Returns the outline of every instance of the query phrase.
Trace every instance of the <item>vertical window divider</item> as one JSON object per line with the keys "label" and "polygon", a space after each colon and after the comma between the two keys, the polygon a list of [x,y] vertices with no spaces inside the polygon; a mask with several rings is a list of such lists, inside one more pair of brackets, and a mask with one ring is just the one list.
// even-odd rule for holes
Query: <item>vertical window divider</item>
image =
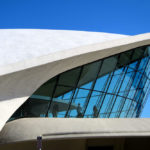
{"label": "vertical window divider", "polygon": [[[125,97],[124,99],[125,99],[122,104],[119,112],[118,117],[119,118],[124,107],[126,100],[127,99],[132,86],[134,80],[132,81],[133,82],[129,84],[131,85],[128,84],[127,86],[129,86],[129,87],[128,91],[127,89],[128,92]],[[128,83],[131,82],[132,79],[134,79],[136,75],[137,70],[136,69],[132,78],[131,77]],[[140,63],[139,64],[140,59],[137,64],[136,67],[137,68],[138,68]],[[134,101],[134,99],[131,100]]]}
{"label": "vertical window divider", "polygon": [[[146,101],[148,98],[150,91],[150,87],[148,87],[145,93],[146,93],[143,99],[144,100],[142,106],[141,111],[139,115],[140,116],[143,109],[145,105]],[[150,71],[147,76],[146,75],[147,79],[149,79],[150,73]],[[150,80],[148,80],[148,84],[150,84]],[[149,57],[149,61],[150,63],[150,55]],[[132,118],[134,114],[133,112],[132,116]],[[150,66],[149,64],[147,65]],[[144,85],[144,87],[143,90],[145,87]],[[145,98],[145,96],[146,96],[146,97]]]}
{"label": "vertical window divider", "polygon": [[82,66],[81,67],[77,81],[75,85],[74,90],[71,97],[70,101],[69,106],[66,112],[65,117],[68,117],[68,114],[73,100],[75,92],[78,86],[79,81],[83,70],[84,65]]}
{"label": "vertical window divider", "polygon": [[[135,99],[135,96],[137,92],[137,90],[141,82],[145,71],[147,67],[147,65],[149,61],[148,60],[145,66],[144,70],[142,74],[142,76],[140,80],[136,89],[136,91],[134,95],[133,99]],[[127,117],[131,108],[133,101],[132,101],[129,108],[127,113],[126,116]],[[135,111],[137,106],[138,102],[137,102],[136,106],[133,112],[133,115]]]}
{"label": "vertical window divider", "polygon": [[[141,108],[142,106],[141,107],[142,103],[142,101],[140,104],[140,100],[144,98],[145,94],[142,98],[143,89],[142,87],[141,91],[142,90],[137,103],[135,108],[137,107],[137,109],[138,109],[136,113],[137,113],[136,116],[137,117],[139,117]],[[142,76],[140,81],[142,81],[142,79],[144,75],[145,70],[143,73],[143,76]],[[132,111],[132,117],[134,113],[136,109],[134,109],[133,113]],[[139,107],[136,106],[140,105]],[[147,64],[146,67],[147,69]]]}
{"label": "vertical window divider", "polygon": [[112,74],[109,81],[108,86],[106,83],[107,87],[106,92],[104,96],[103,97],[102,101],[100,105],[100,107],[98,111],[97,116],[97,118],[99,114],[101,109],[104,102],[104,100],[107,94],[107,92],[109,88],[110,84],[112,80],[112,78],[114,74],[114,72],[116,68],[118,63],[118,59],[120,58],[120,54],[114,56],[118,57],[117,58],[117,62],[112,72]]}
{"label": "vertical window divider", "polygon": [[[148,88],[147,89],[145,93],[146,93],[143,99],[144,101],[141,108],[139,116],[140,116],[143,109],[145,105],[146,101],[148,98],[150,91],[150,87]],[[132,118],[134,114],[133,112],[132,116]],[[145,97],[146,95],[146,99]]]}
{"label": "vertical window divider", "polygon": [[[119,78],[114,86],[114,90],[111,92],[114,93],[112,97],[109,101],[108,105],[107,105],[108,107],[105,109],[107,113],[106,113],[106,118],[109,118],[111,112],[112,113],[112,110],[111,109],[113,107],[112,105],[113,105],[113,103],[115,103],[116,100],[118,96],[118,94],[119,92],[117,92],[118,86],[119,86],[121,80],[123,75],[123,73],[119,75]],[[123,72],[125,70],[125,67],[123,67]],[[115,77],[114,75],[113,77]],[[116,92],[118,93],[116,94]],[[113,78],[112,78],[113,81]],[[109,111],[109,110],[111,110]],[[114,102],[113,101],[114,101]],[[107,116],[108,116],[108,117]]]}
{"label": "vertical window divider", "polygon": [[[136,112],[136,118],[140,116],[140,113],[141,113],[141,109],[143,106],[142,102],[140,103],[141,97],[143,101],[144,98],[145,97],[145,93],[144,96],[142,97],[142,91],[139,97],[139,100],[137,101],[135,108],[133,110],[135,110],[133,111],[131,116],[133,116],[135,113]],[[136,107],[140,104],[140,109]],[[132,105],[130,105],[130,108]],[[137,108],[137,111],[136,111]],[[128,113],[129,113],[129,110]],[[146,93],[146,92],[145,92]],[[126,117],[127,117],[127,116]]]}
{"label": "vertical window divider", "polygon": [[[93,81],[91,89],[90,88],[89,93],[87,97],[84,110],[83,114],[83,118],[84,117],[86,110],[88,106],[88,104],[90,100],[93,90],[95,86],[95,84],[97,80],[102,67],[103,62],[103,58],[99,67],[99,69],[96,76],[95,80]],[[100,62],[100,61],[99,60],[99,62]]]}
{"label": "vertical window divider", "polygon": [[110,76],[111,78],[111,74],[110,72],[107,78],[107,81],[105,83],[103,87],[103,90],[100,92],[104,94],[101,96],[100,95],[97,102],[97,106],[98,108],[100,104],[101,106],[101,101],[100,100],[102,96],[103,98],[105,94],[107,94],[105,91],[106,88],[108,83],[109,83],[111,79]]}
{"label": "vertical window divider", "polygon": [[[140,104],[140,108],[138,108],[137,113],[137,117],[139,117],[141,112],[141,109],[143,104],[142,103],[144,98],[147,91],[146,90],[145,94],[143,90],[144,88],[144,86],[142,89],[142,92],[139,99],[137,104]],[[148,67],[149,59],[148,57],[148,62],[146,66],[146,68]],[[143,80],[145,86],[145,84],[147,79],[145,79],[145,81]],[[140,101],[139,103],[140,99],[142,99],[142,100],[141,104]],[[145,76],[145,71],[143,72],[144,74],[144,78]],[[142,94],[143,92],[144,94],[143,98],[142,95]],[[132,115],[133,117],[134,112]],[[147,69],[145,69],[145,70],[146,70]],[[147,77],[146,76],[146,78],[147,78]]]}
{"label": "vertical window divider", "polygon": [[47,111],[45,117],[48,117],[48,113],[50,109],[53,99],[57,86],[59,78],[60,75],[59,74],[56,78],[55,86],[54,87],[51,98],[50,99]]}
{"label": "vertical window divider", "polygon": [[[130,65],[128,65],[125,71],[124,76],[122,73],[123,77],[123,80],[122,78],[121,83],[118,90],[116,96],[117,94],[118,95],[123,83],[127,73],[128,69],[128,66]],[[117,99],[117,96],[116,97],[114,101],[110,111],[108,115],[108,119],[110,116],[112,111]],[[132,59],[134,52],[134,51],[133,49],[131,56],[130,57],[130,61]],[[125,65],[124,68],[126,67]],[[120,55],[121,55],[121,54],[120,53]]]}

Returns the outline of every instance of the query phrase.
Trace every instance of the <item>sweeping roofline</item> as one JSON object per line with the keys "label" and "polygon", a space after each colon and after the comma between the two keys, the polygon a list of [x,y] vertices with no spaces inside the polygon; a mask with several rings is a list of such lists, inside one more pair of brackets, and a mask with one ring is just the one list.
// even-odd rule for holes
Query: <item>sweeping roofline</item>
{"label": "sweeping roofline", "polygon": [[72,48],[74,48],[91,44],[100,43],[106,41],[110,41],[110,40],[122,38],[127,37],[127,35],[113,34],[109,33],[95,32],[80,31],[62,30],[52,30],[32,29],[0,29],[0,59],[0,66],[7,65],[5,64],[10,64],[25,60],[26,59],[27,60],[41,56],[47,55],[51,53],[53,53],[64,50],[69,50]]}
{"label": "sweeping roofline", "polygon": [[150,33],[146,33],[148,34],[143,34],[135,36],[125,38],[106,42],[102,43],[89,45],[69,50],[60,51],[46,56],[39,57],[32,59],[1,67],[0,72],[0,127],[0,131],[2,128],[13,113],[31,96],[33,92],[39,88],[45,82],[55,76],[63,72],[82,65],[104,58],[109,56],[129,50],[138,47],[146,45],[150,45]]}
{"label": "sweeping roofline", "polygon": [[[88,54],[89,55],[93,55],[97,53],[101,54],[97,59],[96,55],[92,60],[88,60],[85,62],[88,63],[89,63],[98,59],[100,59],[119,53],[126,51],[133,48],[150,44],[150,33],[146,33],[144,34],[137,35],[135,36],[131,36],[119,39],[117,39],[100,43],[92,44],[75,48],[54,52],[47,55],[34,58],[32,58],[15,63],[2,66],[1,67],[0,72],[0,76],[1,76],[15,72],[35,67],[60,61],[69,59],[70,58],[74,59],[76,57],[80,56],[80,57]],[[83,63],[79,65],[81,65],[86,64],[84,63]]]}

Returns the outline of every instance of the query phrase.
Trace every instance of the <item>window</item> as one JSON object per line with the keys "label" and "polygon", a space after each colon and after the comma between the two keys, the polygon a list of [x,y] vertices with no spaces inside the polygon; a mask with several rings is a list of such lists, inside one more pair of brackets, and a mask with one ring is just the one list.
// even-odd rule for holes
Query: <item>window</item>
{"label": "window", "polygon": [[150,53],[150,46],[144,47],[137,48],[106,58],[78,67],[60,74],[46,82],[34,92],[31,96],[13,115],[10,120],[26,117],[69,117],[73,118],[77,117],[82,118],[94,118],[98,117],[103,118],[126,117],[139,117],[146,99],[149,87],[150,66]]}

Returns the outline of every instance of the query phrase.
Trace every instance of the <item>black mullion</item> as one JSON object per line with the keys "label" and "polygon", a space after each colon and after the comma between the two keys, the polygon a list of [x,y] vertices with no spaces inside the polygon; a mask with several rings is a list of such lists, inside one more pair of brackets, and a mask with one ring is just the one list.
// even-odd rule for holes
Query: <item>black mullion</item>
{"label": "black mullion", "polygon": [[[114,111],[116,112],[112,112],[112,115],[114,113],[118,113],[120,111]],[[100,113],[103,114],[107,114],[107,112],[103,112],[105,113]],[[124,111],[122,112],[124,112],[128,111],[126,110]]]}
{"label": "black mullion", "polygon": [[[139,98],[136,104],[136,106],[132,114],[132,117],[135,112],[136,108],[139,103],[140,99],[142,95],[143,88],[140,90],[142,90]],[[139,86],[142,80],[143,76],[146,77],[144,75],[145,71],[148,66],[147,66],[149,62],[149,59],[146,65],[142,76],[138,85]],[[134,93],[136,94],[138,92]],[[138,88],[137,87],[137,89],[138,89]],[[134,96],[135,97],[135,94]],[[131,106],[131,105],[130,104],[130,106]]]}
{"label": "black mullion", "polygon": [[102,67],[102,65],[104,60],[102,60],[102,61],[99,68],[98,72],[94,81],[93,82],[92,86],[89,93],[87,97],[85,109],[84,108],[83,117],[84,117],[88,104],[92,94],[93,90],[95,86],[95,84],[99,76],[100,71]]}
{"label": "black mullion", "polygon": [[109,81],[108,85],[106,84],[107,87],[105,95],[103,97],[102,101],[100,105],[100,107],[98,111],[97,118],[99,114],[103,104],[105,98],[107,94],[107,92],[109,88],[110,84],[112,80],[113,74],[114,76],[114,72],[116,69],[118,64],[118,60],[119,60],[121,54],[118,56],[117,54],[117,59],[116,66],[115,66],[113,71],[110,73],[108,74],[111,74],[112,72],[111,78],[106,81]]}
{"label": "black mullion", "polygon": [[[75,86],[66,85],[58,83],[58,86],[62,86],[75,88]],[[124,73],[117,73],[119,74],[114,74],[117,75],[122,75]],[[134,70],[130,72],[127,73],[129,73],[136,72]],[[103,61],[102,59],[101,61]],[[103,76],[105,76],[104,74]],[[123,67],[124,67],[124,66],[123,65]],[[120,68],[119,67],[119,69],[120,69]],[[102,76],[101,75],[101,77],[102,77]],[[91,82],[91,81],[90,80],[90,82]]]}
{"label": "black mullion", "polygon": [[[132,67],[128,67],[128,68],[133,70],[133,72],[137,71],[142,74],[142,72],[140,70],[131,68]],[[140,61],[139,59],[138,61]]]}
{"label": "black mullion", "polygon": [[[118,94],[121,88],[125,78],[128,70],[128,65],[127,67],[122,80],[118,90],[117,93],[118,96]],[[113,109],[114,106],[117,99],[117,96],[116,96],[115,100],[114,101],[109,114],[108,117],[109,118]],[[133,55],[135,50],[133,50],[131,54],[129,59],[132,59]],[[126,67],[125,65],[124,67]],[[121,55],[121,54],[120,53],[120,55]],[[122,75],[121,76],[122,78]]]}
{"label": "black mullion", "polygon": [[68,115],[68,113],[70,109],[73,99],[75,92],[78,86],[79,81],[83,70],[84,65],[82,66],[81,67],[77,81],[75,85],[74,92],[73,90],[72,96],[70,100],[69,106],[66,112],[65,117],[69,116]]}
{"label": "black mullion", "polygon": [[[128,64],[127,67],[122,80],[119,88],[117,92],[117,96],[121,88],[127,73],[129,66]],[[116,97],[110,112],[109,115],[110,118],[111,111],[112,111],[114,106],[117,99],[117,97]],[[135,50],[132,50],[132,52],[129,58],[131,60],[134,54]],[[121,55],[121,54],[120,53],[120,55]],[[126,67],[126,66],[125,65],[125,67]]]}
{"label": "black mullion", "polygon": [[[136,96],[137,90],[141,90],[141,88],[135,88],[137,89],[133,89],[135,90],[135,95],[134,93],[133,100],[133,101],[137,103],[137,102],[134,98]],[[130,105],[127,113],[126,116],[126,118],[132,106],[132,101],[131,104],[128,105]],[[138,77],[139,79],[139,74]],[[141,77],[142,79],[142,76]],[[134,81],[133,80],[133,82],[134,82]],[[140,81],[139,80],[139,82],[140,82]],[[137,85],[137,87],[138,87],[138,86]]]}
{"label": "black mullion", "polygon": [[[138,61],[141,60],[143,58],[147,57],[146,55],[145,57],[139,58],[138,59],[132,61],[132,60],[128,63],[121,66],[121,64],[120,63],[118,63],[120,65],[120,67],[123,67],[135,62],[135,61]],[[149,45],[148,46],[138,47],[129,50],[131,50],[125,51],[125,52],[133,51],[136,50],[137,48],[141,48],[144,51]],[[120,53],[118,55],[123,53]],[[143,55],[144,53],[142,55]],[[124,53],[124,52],[123,52]]]}
{"label": "black mullion", "polygon": [[[74,94],[74,99],[76,99],[79,92],[79,88],[77,88],[77,91],[75,95]],[[81,97],[79,98],[83,98],[85,97]],[[85,90],[85,89],[84,88],[84,90]]]}
{"label": "black mullion", "polygon": [[[142,108],[141,113],[144,107],[146,102],[147,102],[147,97],[148,99],[149,94],[148,94],[150,90],[150,86],[149,86],[146,91],[145,93],[146,93],[143,99],[144,99],[142,106],[141,110]],[[149,77],[150,73],[150,71],[148,74]],[[148,81],[148,85],[150,82],[150,81]],[[145,88],[144,86],[143,90]],[[148,66],[150,66],[149,64]],[[149,60],[150,60],[150,59],[149,58]],[[146,96],[146,97],[145,98],[145,96]],[[134,115],[134,114],[133,113],[133,115]]]}
{"label": "black mullion", "polygon": [[[107,107],[106,111],[109,112],[109,108],[111,110],[109,114],[108,112],[107,115],[109,119],[112,109],[110,108],[114,106],[113,105],[111,106],[111,105],[113,102],[114,97],[116,96],[116,97],[114,101],[117,99],[118,95],[119,92],[118,91],[116,95],[114,94],[112,98],[111,99],[110,101],[109,99],[110,103],[109,105],[108,103],[108,109]],[[118,88],[116,86],[121,83],[120,82],[120,80],[121,80],[123,74],[121,74],[119,78],[121,78],[119,79],[118,80],[116,84],[115,83],[115,89],[114,87],[113,93],[115,93],[115,92]],[[125,68],[124,66],[123,70],[123,72]],[[113,75],[113,77],[114,77],[114,76]],[[108,94],[108,93],[107,92],[107,94]],[[118,82],[119,82],[119,83],[118,83]]]}
{"label": "black mullion", "polygon": [[55,86],[54,86],[51,98],[50,99],[50,100],[47,111],[45,117],[48,117],[48,113],[51,106],[51,105],[53,98],[54,95],[56,90],[57,85],[59,78],[60,75],[59,74],[56,78]]}
{"label": "black mullion", "polygon": [[[136,115],[136,117],[138,117],[141,110],[142,104],[142,100],[140,103],[139,101],[144,98],[145,94],[142,96],[142,92],[138,101],[137,105],[141,105],[139,107],[141,108],[138,108]],[[132,117],[133,115],[135,111],[132,113]]]}
{"label": "black mullion", "polygon": [[108,78],[107,76],[107,80],[103,87],[103,91],[100,92],[104,94],[100,95],[97,101],[98,101],[97,104],[97,108],[101,107],[98,105],[101,105],[101,103],[100,99],[104,97],[105,96],[103,95],[108,93],[104,92],[107,86],[107,85],[110,81],[111,73],[113,72],[109,73]]}
{"label": "black mullion", "polygon": [[[141,73],[142,73],[140,70],[130,67],[129,68],[135,71],[137,71]],[[137,63],[139,61],[141,61],[141,59],[148,57],[150,56],[146,56],[141,58],[140,57],[137,61],[136,59]],[[132,62],[129,64],[128,65],[132,64]],[[135,62],[134,60],[133,64]],[[134,49],[133,51],[135,51]],[[144,54],[144,53],[143,52],[143,54]]]}
{"label": "black mullion", "polygon": [[[107,85],[108,82],[104,85],[107,86],[108,89],[105,88],[107,87],[103,88],[106,89],[106,92],[102,92],[106,94],[104,95],[103,96],[103,100],[100,106],[101,107],[103,106],[103,102],[105,99],[106,95],[112,95],[113,97],[117,95],[113,93],[108,93],[108,90],[112,80],[113,76],[114,72],[112,75],[109,75],[109,80],[108,78],[109,84]],[[107,113],[103,113],[106,115],[108,113],[106,110]],[[105,111],[106,109],[107,109],[106,107]],[[108,101],[108,103],[109,103],[109,102]],[[108,104],[107,103],[107,105],[108,105]],[[101,109],[102,108],[100,108],[100,109]]]}
{"label": "black mullion", "polygon": [[[133,90],[136,90],[134,96],[133,96],[133,100],[137,103],[137,101],[134,98],[135,98],[138,89],[141,89],[141,88],[138,88],[138,85],[137,88]],[[126,118],[127,117],[132,105],[132,101],[130,105],[127,114],[126,114]],[[140,73],[137,78],[139,78],[139,75],[141,75],[141,78],[142,78],[142,75]],[[139,73],[137,70],[136,74]],[[139,81],[139,83],[141,82]],[[141,60],[140,60],[141,63]],[[140,65],[140,64],[139,65]],[[134,81],[133,81],[134,82]],[[139,84],[138,84],[139,85]]]}
{"label": "black mullion", "polygon": [[[128,93],[127,93],[119,114],[118,117],[120,117],[121,113],[123,109],[127,98],[130,99],[128,97],[131,88],[134,81],[134,79],[136,75],[136,72],[138,72],[136,71],[134,73],[133,77],[131,77],[129,82],[131,82],[132,78],[133,80],[132,83],[130,84],[129,90],[128,90]],[[138,68],[140,64],[141,60],[138,61],[137,65],[136,65],[136,68]],[[132,101],[134,101],[134,99]],[[136,69],[137,70],[137,69]]]}
{"label": "black mullion", "polygon": [[[139,103],[140,104],[140,100],[142,97],[143,89],[140,90],[142,90],[138,101],[136,107]],[[137,112],[138,114],[139,110],[139,108]],[[132,117],[134,113],[133,111],[132,115]],[[143,99],[145,95],[146,94],[144,94]],[[142,101],[141,104],[142,105]],[[147,67],[146,66],[146,68],[147,68]],[[146,83],[146,80],[145,81]],[[145,83],[144,82],[144,84],[145,84]],[[135,110],[135,109],[134,108],[134,110]],[[141,106],[140,106],[140,107],[141,107]]]}
{"label": "black mullion", "polygon": [[[119,92],[122,86],[124,79],[125,79],[128,68],[126,68],[126,70],[124,74],[123,79],[122,78],[121,83],[117,92],[117,95],[118,95]],[[116,96],[115,100],[114,101],[109,114],[108,117],[109,118],[113,109],[114,106],[117,99],[117,96]]]}
{"label": "black mullion", "polygon": [[[143,75],[147,67],[147,65],[149,61],[147,61],[147,64],[146,64],[140,80],[136,89],[136,92],[135,92],[133,99],[135,99],[135,95],[136,95],[139,84],[141,83],[143,77]],[[132,105],[132,101],[129,108],[128,113],[126,114],[126,118],[127,117]],[[135,112],[135,108],[133,112]],[[136,106],[137,106],[137,103]],[[138,103],[138,102],[137,102]],[[136,108],[136,107],[135,107]]]}
{"label": "black mullion", "polygon": [[[62,86],[66,87],[75,88],[75,86],[71,86],[58,83],[58,86]],[[135,69],[136,70],[134,70],[127,73],[131,73],[137,71],[141,74],[143,73],[141,72],[140,71]],[[114,74],[117,75],[122,75],[124,73],[119,73],[121,74]],[[150,80],[150,79],[147,75],[147,79]],[[80,89],[84,89],[86,88],[82,88]],[[123,67],[125,67],[124,65]],[[129,66],[129,68],[130,68],[130,67]],[[89,90],[90,90],[90,89],[89,88]]]}
{"label": "black mullion", "polygon": [[[108,78],[107,76],[107,81],[105,83],[101,92],[106,94],[105,89],[107,88],[105,87],[109,87],[107,85],[110,81],[111,73],[113,72],[109,73]],[[97,104],[97,108],[99,108],[99,106],[101,103],[100,99],[105,96],[103,95],[101,95],[101,97],[100,95],[98,99],[97,102],[98,100]]]}
{"label": "black mullion", "polygon": [[[135,89],[132,89],[129,91],[130,90],[120,91],[120,93],[129,92]],[[137,89],[141,89],[143,88],[139,88]],[[149,81],[150,83],[150,80],[148,80]]]}
{"label": "black mullion", "polygon": [[[120,97],[125,99],[127,97],[119,95],[112,93],[108,93],[106,94],[110,95],[114,96],[112,95]],[[127,98],[131,101],[136,102],[136,101],[130,98]],[[102,94],[107,93],[105,92],[98,92]],[[94,97],[98,97],[100,95],[94,95],[96,96],[91,96]],[[68,99],[62,99],[65,100],[69,100],[71,98],[66,98]],[[86,98],[84,97],[78,97],[81,98]],[[80,89],[80,88],[79,87],[79,89]],[[93,91],[94,91],[94,90],[93,89]]]}
{"label": "black mullion", "polygon": [[[139,97],[139,99],[136,105],[135,110],[133,107],[133,112],[129,113],[132,115],[130,116],[133,116],[135,112],[138,105],[140,105],[140,102],[139,101],[142,97],[142,90],[141,93]],[[137,119],[138,116],[138,112],[139,112],[137,108],[136,117]]]}
{"label": "black mullion", "polygon": [[[150,93],[150,87],[146,90],[145,94],[146,93],[143,99],[144,99],[144,102],[143,102],[141,110],[139,116],[140,116],[143,109],[148,98],[149,94],[147,93]],[[133,112],[132,117],[134,114]],[[146,96],[146,97],[145,98],[145,96]]]}
{"label": "black mullion", "polygon": [[[136,76],[136,73],[134,73],[133,77],[130,78],[129,82],[128,82],[129,84],[127,86],[129,85],[130,86],[128,91],[128,93],[126,93],[126,95],[124,98],[122,105],[121,105],[119,110],[120,110],[120,113],[118,114],[118,119],[120,117],[122,110],[123,110],[124,106],[125,105],[126,101],[127,98],[130,99],[131,101],[134,101],[133,99],[128,98],[128,95],[129,95],[130,90],[132,86],[132,82],[131,81],[132,79],[134,79],[135,76]],[[130,84],[130,85],[129,85]]]}
{"label": "black mullion", "polygon": [[[118,118],[119,118],[123,109],[126,102],[127,97],[129,100],[130,98],[128,98],[128,97],[130,90],[132,86],[132,84],[133,82],[131,82],[132,78],[134,82],[134,77],[136,76],[136,71],[133,75],[133,77],[131,77],[129,83],[130,84],[129,87],[130,85],[128,92],[127,94],[126,92],[126,97],[125,95],[124,100],[121,107],[120,108],[120,112],[118,116]],[[131,100],[134,101],[134,99]]]}
{"label": "black mullion", "polygon": [[[107,92],[107,96],[108,94],[112,96],[109,100],[107,104],[107,107],[105,108],[105,112],[107,112],[105,116],[106,117],[107,116],[111,106],[113,100],[116,95],[115,92],[117,90],[117,86],[116,85],[118,85],[118,83],[119,79],[116,83],[114,88],[112,91],[112,94],[109,94],[109,92]],[[114,77],[114,76],[113,74],[112,81]],[[116,76],[116,75],[115,74],[115,76]]]}
{"label": "black mullion", "polygon": [[[107,94],[109,94],[109,95],[115,95],[115,96],[118,96],[123,98],[125,98],[125,97],[118,94],[115,94],[115,93],[109,93],[108,91]],[[107,93],[103,91],[93,90],[94,92],[98,92],[98,93]],[[78,89],[79,92],[79,89],[83,89],[83,90],[91,91],[91,89],[86,89],[86,88],[83,88],[81,87]],[[72,87],[67,85],[60,85],[60,84],[57,84],[57,86],[63,86],[63,87]],[[133,99],[130,98],[127,99],[135,101]],[[68,99],[64,99],[64,100],[68,100]],[[141,89],[141,88],[138,88]],[[69,99],[71,99],[69,98]],[[109,79],[108,79],[109,80]],[[149,82],[150,82],[150,81]],[[75,87],[74,87],[75,88]],[[124,92],[124,91],[123,91]],[[128,91],[129,92],[129,91]],[[77,94],[76,94],[77,95]]]}

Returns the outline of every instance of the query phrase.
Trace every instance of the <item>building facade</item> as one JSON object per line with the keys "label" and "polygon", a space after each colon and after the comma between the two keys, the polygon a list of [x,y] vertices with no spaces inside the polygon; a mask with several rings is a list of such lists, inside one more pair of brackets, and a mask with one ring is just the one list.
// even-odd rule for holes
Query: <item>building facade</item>
{"label": "building facade", "polygon": [[[0,109],[0,125],[1,129],[0,138],[2,149],[8,149],[13,145],[15,149],[20,147],[25,141],[28,148],[33,149],[37,136],[42,135],[45,139],[44,141],[51,145],[55,149],[57,149],[57,143],[67,143],[71,139],[71,143],[77,142],[82,145],[75,149],[89,149],[94,147],[94,144],[100,140],[109,141],[104,145],[102,144],[98,146],[105,149],[126,149],[135,143],[129,144],[126,141],[138,141],[144,136],[143,143],[149,140],[150,130],[147,124],[150,120],[134,119],[120,119],[123,118],[139,118],[147,99],[149,93],[150,71],[149,67],[150,63],[150,35],[146,34],[134,36],[127,36],[114,34],[100,33],[95,33],[76,31],[62,31],[40,30],[1,30],[3,36],[2,40],[1,51],[2,54],[9,52],[8,58],[2,58],[0,76]],[[121,118],[116,120],[110,119],[106,120],[101,118]],[[145,122],[144,129],[136,124],[142,125],[142,122]],[[120,140],[120,146],[114,144]],[[135,128],[131,128],[134,123]],[[115,142],[112,140],[115,136]],[[128,125],[128,129],[124,128]],[[129,139],[130,136],[134,139]],[[89,147],[84,146],[89,144]]]}
{"label": "building facade", "polygon": [[150,70],[149,63],[150,46],[143,46],[118,54],[86,64],[81,66],[62,73],[54,77],[46,82],[30,96],[28,100],[17,110],[10,120],[21,118],[32,117],[41,117],[78,118],[132,118],[139,117],[143,107],[146,101],[147,95],[149,91],[149,78]]}

